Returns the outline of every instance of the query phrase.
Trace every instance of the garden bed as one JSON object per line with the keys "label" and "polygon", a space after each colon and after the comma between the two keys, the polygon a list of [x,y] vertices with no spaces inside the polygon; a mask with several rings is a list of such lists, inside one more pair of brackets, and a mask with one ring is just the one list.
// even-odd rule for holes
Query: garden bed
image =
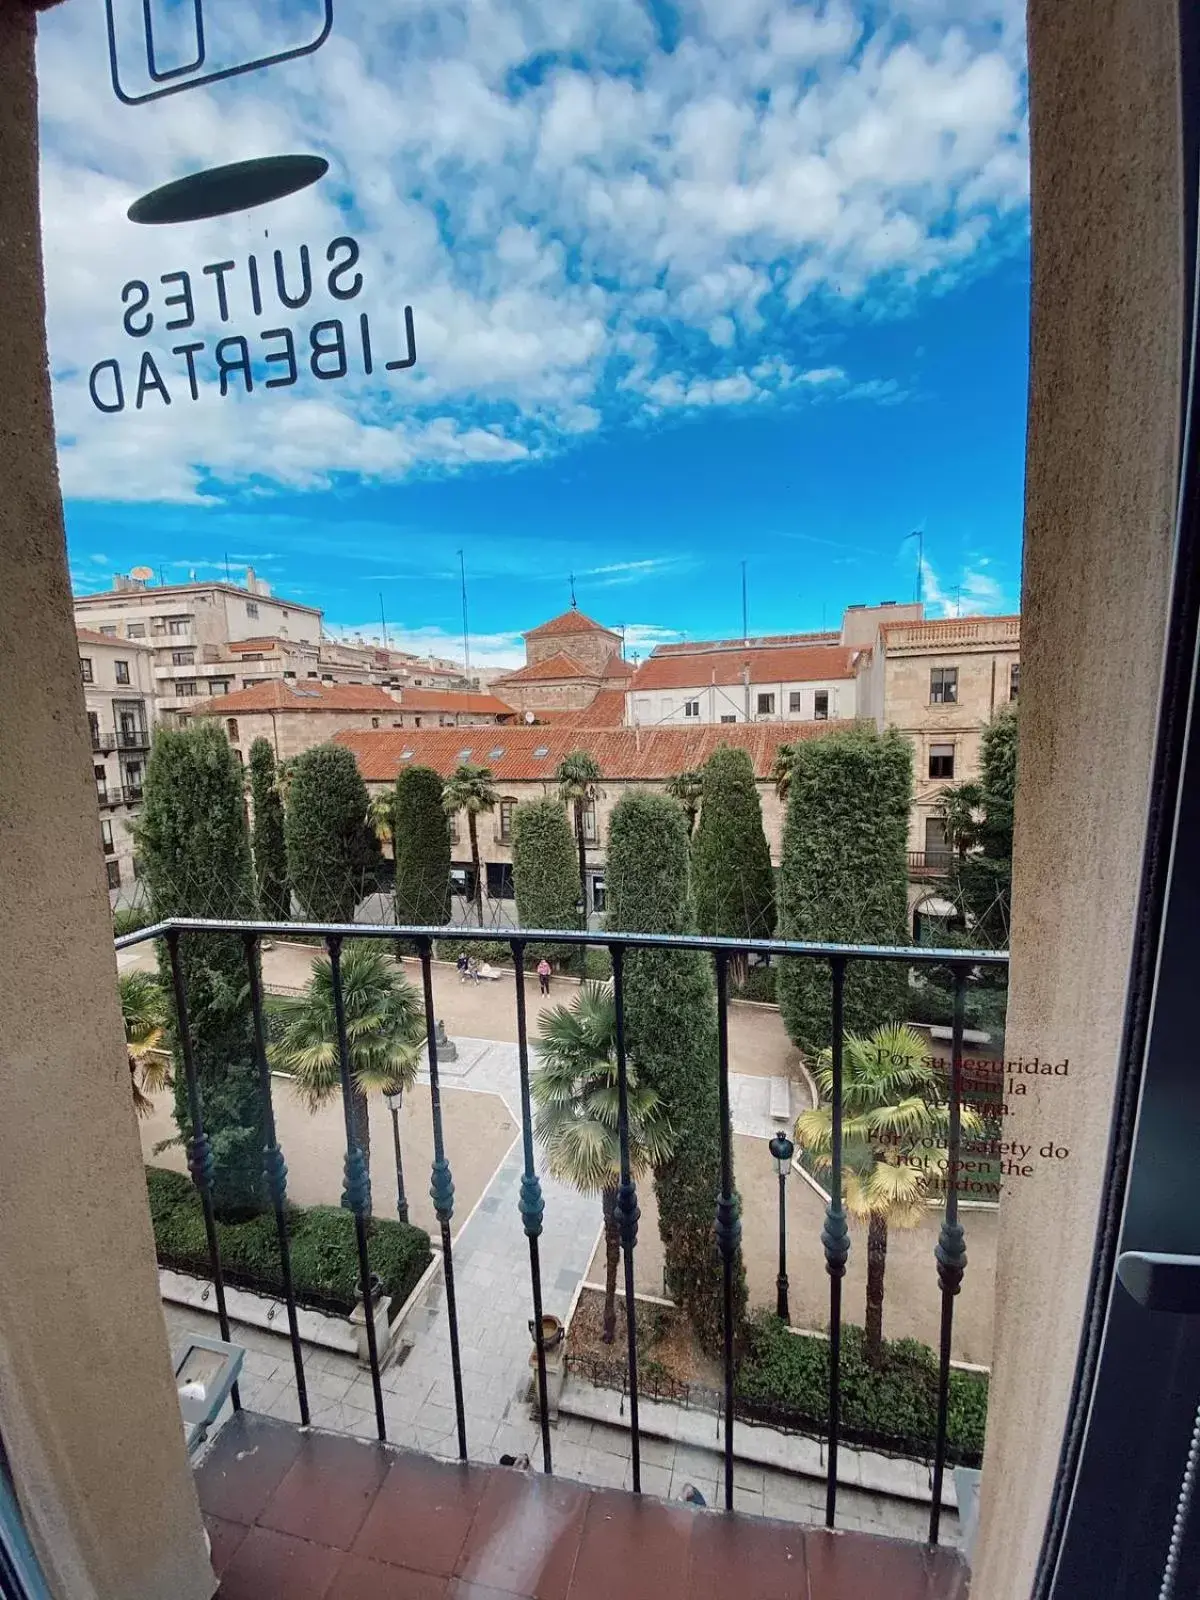
{"label": "garden bed", "polygon": [[[340,1207],[287,1207],[293,1282],[297,1304],[334,1316],[348,1316],[358,1300],[359,1265],[353,1213]],[[211,1269],[200,1197],[188,1177],[165,1169],[146,1167],[146,1177],[159,1266],[183,1273],[207,1277]],[[238,1222],[216,1223],[223,1276],[229,1284],[282,1299],[283,1291],[276,1224],[273,1211]],[[433,1257],[428,1234],[418,1228],[384,1218],[368,1222],[369,1267],[381,1278],[389,1299],[389,1321],[395,1318]]]}
{"label": "garden bed", "polygon": [[[672,1306],[638,1298],[635,1302],[640,1381],[648,1385],[661,1384],[664,1399],[672,1385],[720,1386],[720,1366],[704,1355],[686,1319]],[[581,1293],[569,1328],[569,1352],[583,1363],[611,1364],[626,1373],[627,1336],[624,1297],[618,1293],[615,1339],[610,1345],[602,1341],[604,1292],[586,1287]]]}

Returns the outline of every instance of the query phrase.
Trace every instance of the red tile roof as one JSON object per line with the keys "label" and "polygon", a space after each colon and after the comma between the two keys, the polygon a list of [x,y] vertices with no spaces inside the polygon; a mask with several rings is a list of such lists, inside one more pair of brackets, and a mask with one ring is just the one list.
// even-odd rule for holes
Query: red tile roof
{"label": "red tile roof", "polygon": [[563,635],[578,634],[590,631],[598,631],[615,634],[615,630],[606,628],[574,607],[567,611],[525,632],[522,636],[527,639]]}
{"label": "red tile roof", "polygon": [[498,783],[551,780],[559,763],[568,753],[582,748],[594,756],[606,778],[660,782],[681,771],[700,767],[722,743],[748,751],[759,779],[768,780],[780,744],[824,736],[853,725],[846,721],[807,723],[763,723],[650,729],[589,729],[557,722],[545,727],[415,730],[344,730],[334,735],[334,741],[351,749],[366,782],[391,783],[404,765],[426,765],[446,778],[461,761],[489,767]]}
{"label": "red tile roof", "polygon": [[327,684],[312,680],[297,681],[272,679],[226,695],[216,696],[187,708],[189,715],[233,715],[272,712],[326,712],[397,713],[397,702],[384,689],[375,686],[354,684]]}
{"label": "red tile roof", "polygon": [[517,715],[516,711],[496,696],[486,693],[462,691],[446,691],[407,686],[391,691],[391,700],[405,712],[439,712],[459,714],[468,713],[484,716],[512,718]]}
{"label": "red tile roof", "polygon": [[562,713],[562,718],[571,720],[573,726],[587,729],[620,728],[625,724],[625,688],[601,690],[582,711]]}
{"label": "red tile roof", "polygon": [[494,685],[582,678],[600,679],[601,673],[597,670],[583,665],[567,653],[560,650],[544,660],[526,665],[493,680]]}
{"label": "red tile roof", "polygon": [[633,665],[614,652],[606,661],[600,676],[605,680],[624,679],[631,677],[635,669]]}
{"label": "red tile roof", "polygon": [[154,647],[139,641],[130,640],[113,635],[105,635],[87,628],[77,627],[76,631],[78,640],[84,643],[135,650],[148,650]]}
{"label": "red tile roof", "polygon": [[787,645],[804,645],[839,644],[841,635],[838,630],[828,631],[753,637],[748,640],[735,639],[683,642],[656,646],[652,654],[655,658],[667,655],[694,654],[712,650],[728,650],[769,648]]}
{"label": "red tile roof", "polygon": [[629,686],[632,692],[657,689],[703,688],[711,684],[726,687],[743,683],[743,669],[748,666],[751,684],[840,680],[853,678],[854,651],[839,645],[819,645],[803,647],[785,647],[737,652],[721,650],[689,655],[651,656],[637,670]]}

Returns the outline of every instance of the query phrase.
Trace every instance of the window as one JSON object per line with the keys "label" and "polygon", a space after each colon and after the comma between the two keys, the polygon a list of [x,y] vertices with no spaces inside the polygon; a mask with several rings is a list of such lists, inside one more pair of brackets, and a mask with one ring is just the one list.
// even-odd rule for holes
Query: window
{"label": "window", "polygon": [[491,761],[499,760],[504,754],[504,746],[497,746],[490,749],[488,759]]}
{"label": "window", "polygon": [[181,679],[176,681],[174,686],[175,692],[179,697],[196,697],[198,693],[198,685],[195,679]]}
{"label": "window", "polygon": [[96,764],[93,769],[95,781],[101,787],[105,786],[107,776],[104,764]]}
{"label": "window", "polygon": [[233,718],[227,718],[225,723],[227,737],[230,743],[237,743],[239,736],[239,732],[237,719]]}
{"label": "window", "polygon": [[954,775],[954,766],[955,748],[953,744],[931,744],[929,752],[928,774],[930,779],[952,779]]}
{"label": "window", "polygon": [[931,669],[930,680],[930,704],[957,704],[957,683],[958,669],[954,667],[936,667]]}
{"label": "window", "polygon": [[775,693],[758,693],[757,698],[757,715],[773,715],[775,711]]}
{"label": "window", "polygon": [[946,835],[944,821],[939,817],[926,817],[925,822],[925,853],[927,866],[949,865],[950,855],[950,847]]}
{"label": "window", "polygon": [[684,714],[685,718],[699,718],[700,712],[700,703],[698,699],[692,699],[684,701]]}
{"label": "window", "polygon": [[140,762],[130,762],[125,765],[124,772],[126,791],[126,799],[130,802],[140,800],[142,796],[142,766]]}
{"label": "window", "polygon": [[459,842],[460,833],[458,812],[450,815],[448,819],[449,825],[449,836],[451,843],[456,844]]}
{"label": "window", "polygon": [[332,674],[321,674],[321,682],[332,683],[334,680]]}
{"label": "window", "polygon": [[223,695],[229,693],[231,680],[225,679],[215,679],[210,681],[209,688],[210,695]]}
{"label": "window", "polygon": [[259,609],[257,603],[252,601],[247,601],[245,605],[247,618],[257,618],[259,614]]}
{"label": "window", "polygon": [[99,718],[97,713],[93,712],[87,712],[91,745],[93,749],[100,749],[100,737]]}
{"label": "window", "polygon": [[584,809],[583,824],[584,838],[586,842],[595,843],[598,839],[596,810],[594,802],[589,801]]}
{"label": "window", "polygon": [[99,632],[106,637],[115,637],[117,634],[117,626],[114,624],[104,624],[99,627]]}
{"label": "window", "polygon": [[81,657],[80,661],[81,679],[86,684],[94,683],[93,664],[91,658],[85,658]]}
{"label": "window", "polygon": [[115,851],[112,824],[111,820],[103,819],[100,825],[103,850],[106,855],[112,855]]}
{"label": "window", "polygon": [[721,724],[732,724],[736,723],[737,719],[735,714],[722,714],[719,719]]}
{"label": "window", "polygon": [[244,765],[244,759],[240,748],[234,747],[233,752],[239,765],[240,766]]}
{"label": "window", "polygon": [[603,874],[592,874],[591,880],[592,910],[597,913],[602,913],[606,910],[605,887],[605,879]]}
{"label": "window", "polygon": [[1020,663],[1013,663],[1010,667],[1010,674],[1009,695],[1010,701],[1014,702],[1018,701],[1020,667]]}
{"label": "window", "polygon": [[422,724],[422,719],[420,715],[416,715],[414,718],[414,727],[420,728]]}
{"label": "window", "polygon": [[286,680],[290,679],[294,680],[297,675],[295,671],[291,671],[285,670],[282,677]]}
{"label": "window", "polygon": [[827,720],[829,716],[829,692],[824,690],[814,692],[814,720]]}
{"label": "window", "polygon": [[129,639],[140,639],[145,637],[146,631],[145,623],[139,623],[130,622],[126,628],[126,634]]}
{"label": "window", "polygon": [[380,725],[380,720],[378,716],[372,716],[371,721],[371,725],[373,729],[379,729]]}
{"label": "window", "polygon": [[802,712],[802,691],[789,691],[789,712],[794,714]]}
{"label": "window", "polygon": [[106,862],[108,886],[110,890],[120,889],[121,885],[120,866],[116,859],[111,859]]}
{"label": "window", "polygon": [[114,662],[115,674],[115,679],[118,684],[124,685],[128,685],[130,681],[129,663],[125,660],[118,660]]}
{"label": "window", "polygon": [[549,754],[549,747],[542,745],[535,748],[533,754],[535,759],[543,759]]}
{"label": "window", "polygon": [[168,633],[173,636],[179,636],[186,635],[189,629],[189,618],[173,618],[168,620]]}
{"label": "window", "polygon": [[517,803],[515,799],[505,798],[499,802],[499,837],[502,842],[510,841],[511,837],[512,821],[513,812]]}
{"label": "window", "polygon": [[194,651],[191,649],[180,649],[178,650],[173,650],[171,658],[173,665],[179,666],[194,665]]}
{"label": "window", "polygon": [[488,863],[486,867],[486,891],[489,899],[514,899],[513,869],[510,863],[504,863]]}
{"label": "window", "polygon": [[311,679],[317,679],[319,676],[318,672],[314,670],[309,670],[306,674],[307,677]]}

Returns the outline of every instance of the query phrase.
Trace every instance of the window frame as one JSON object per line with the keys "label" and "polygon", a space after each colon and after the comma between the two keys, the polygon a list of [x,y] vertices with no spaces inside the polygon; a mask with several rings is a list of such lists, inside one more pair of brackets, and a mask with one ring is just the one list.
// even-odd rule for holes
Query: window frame
{"label": "window frame", "polygon": [[756,691],[756,716],[771,716],[775,715],[776,694],[772,691]]}
{"label": "window frame", "polygon": [[93,657],[79,657],[80,663],[81,680],[85,684],[90,685],[95,683]]}
{"label": "window frame", "polygon": [[[930,781],[952,782],[955,778],[956,748],[954,741],[940,741],[929,745],[927,755],[927,776]],[[934,770],[935,762],[944,764],[948,761],[948,771]]]}
{"label": "window frame", "polygon": [[114,675],[116,684],[123,686],[131,685],[130,665],[128,660],[118,659],[114,663]]}
{"label": "window frame", "polygon": [[929,705],[958,705],[958,665],[952,666],[936,666],[930,668]]}

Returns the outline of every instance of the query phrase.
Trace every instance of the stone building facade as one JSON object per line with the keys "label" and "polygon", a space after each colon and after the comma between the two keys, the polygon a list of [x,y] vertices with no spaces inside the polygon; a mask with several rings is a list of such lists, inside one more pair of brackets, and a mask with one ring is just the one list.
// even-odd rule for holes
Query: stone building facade
{"label": "stone building facade", "polygon": [[491,679],[494,692],[521,713],[580,711],[589,706],[601,691],[625,685],[634,670],[623,658],[621,634],[600,624],[574,608],[523,634],[527,660],[523,667]]}
{"label": "stone building facade", "polygon": [[90,738],[93,775],[99,812],[99,831],[110,895],[114,902],[135,883],[136,867],[131,825],[140,811],[146,766],[155,718],[154,651],[136,640],[118,639],[86,629],[77,629],[80,673]]}

